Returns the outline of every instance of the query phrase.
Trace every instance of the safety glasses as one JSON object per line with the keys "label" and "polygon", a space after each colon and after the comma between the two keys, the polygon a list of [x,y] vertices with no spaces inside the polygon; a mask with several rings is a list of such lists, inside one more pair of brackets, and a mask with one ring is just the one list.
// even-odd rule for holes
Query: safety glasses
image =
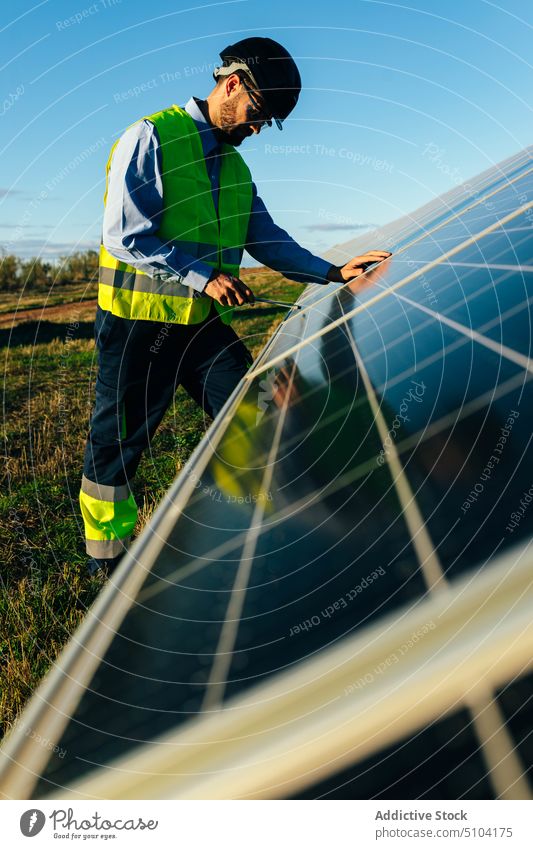
{"label": "safety glasses", "polygon": [[265,108],[258,100],[253,90],[241,76],[241,82],[245,88],[253,108],[251,119],[252,123],[259,122],[263,123],[270,127],[272,126],[272,121],[274,120],[279,130],[282,130],[282,121],[277,118],[272,118]]}

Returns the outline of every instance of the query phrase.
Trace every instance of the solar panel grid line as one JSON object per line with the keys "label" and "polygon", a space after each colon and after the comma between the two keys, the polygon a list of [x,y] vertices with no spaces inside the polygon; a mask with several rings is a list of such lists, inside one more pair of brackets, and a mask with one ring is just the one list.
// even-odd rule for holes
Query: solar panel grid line
{"label": "solar panel grid line", "polygon": [[[521,545],[498,558],[474,581],[455,581],[447,594],[433,594],[401,615],[388,616],[288,673],[284,673],[232,700],[231,708],[201,717],[182,729],[161,736],[158,747],[146,746],[70,786],[67,798],[282,798],[306,784],[306,771],[320,768],[338,754],[341,759],[350,745],[349,759],[358,761],[439,716],[462,695],[481,672],[492,687],[503,683],[532,661],[533,627],[523,590],[531,588],[531,554]],[[401,658],[400,676],[397,665],[374,681],[372,688],[360,691],[356,705],[345,698],[334,701],[335,712],[296,733],[291,726],[305,702],[307,710],[342,692],[385,654],[403,643],[418,623],[437,622],[428,637]],[[279,718],[283,722],[272,741],[265,736]],[[425,709],[415,717],[411,708],[417,703]],[[278,792],[264,792],[271,778]],[[207,773],[214,768],[218,772],[211,780]],[[190,774],[200,771],[205,775],[199,778]]]}
{"label": "solar panel grid line", "polygon": [[[438,360],[460,347],[468,343],[468,338],[459,338],[453,343],[447,346],[440,351],[425,358],[418,363],[418,367],[421,368]],[[500,322],[522,310],[533,302],[533,298],[531,298],[510,309],[483,325],[481,329],[486,330],[498,325]],[[375,387],[376,393],[380,394],[403,381],[413,373],[413,367],[409,367],[406,371],[400,373],[393,378]],[[420,330],[433,323],[433,319],[431,316],[427,321],[419,326]],[[343,411],[342,410],[333,414],[327,421],[333,421],[341,415]],[[367,363],[377,356],[379,352],[372,354],[364,360]],[[407,332],[402,336],[397,338],[401,341],[407,336]],[[342,375],[343,371],[338,374]],[[294,439],[298,439],[295,435]]]}
{"label": "solar panel grid line", "polygon": [[[202,706],[202,710],[209,710],[221,705],[227,676],[230,666],[236,638],[236,634],[244,604],[244,597],[248,584],[253,563],[257,541],[264,514],[265,501],[261,498],[255,504],[250,527],[245,535],[241,559],[235,580],[232,594],[228,605],[226,619],[223,626],[211,672],[207,684],[206,695]],[[265,467],[259,492],[265,494],[270,492],[272,479],[273,466],[278,451],[290,395],[287,391],[278,420]],[[296,359],[291,369],[289,389],[293,382],[296,365]]]}
{"label": "solar panel grid line", "polygon": [[[521,243],[519,242],[518,244],[525,243],[529,243],[529,240],[527,239],[523,239]],[[380,284],[378,283],[374,284],[381,288],[385,290],[387,287],[380,286]],[[443,267],[446,265],[448,265],[448,263],[442,263]],[[452,266],[456,264],[454,263],[450,264],[452,265]],[[503,253],[501,251],[499,255],[500,255]],[[395,258],[395,262],[397,261]],[[480,243],[483,244],[483,242]]]}
{"label": "solar panel grid line", "polygon": [[[495,326],[508,317],[532,303],[530,298],[513,307],[483,325],[481,329],[489,329]],[[512,275],[508,273],[502,275],[495,280],[491,280],[486,286],[471,293],[465,300],[468,303],[479,295],[506,280]],[[388,346],[387,351],[391,351],[393,347],[412,335],[423,329],[433,322],[431,315],[427,321],[418,325],[414,331],[408,331],[397,337]],[[393,386],[405,378],[409,372],[405,372],[385,384],[389,387]],[[380,324],[380,329],[398,320],[397,316],[394,315]],[[357,337],[360,344],[374,332],[373,327],[367,332]],[[454,344],[443,349],[443,352],[438,352],[437,359],[454,349]],[[366,357],[365,362],[370,362],[381,354],[379,350]],[[435,355],[421,361],[421,366],[435,360]],[[460,299],[445,309],[450,310],[464,302]],[[455,281],[438,290],[440,295],[456,282]],[[341,376],[348,371],[348,367],[345,371],[336,372],[336,376]],[[377,391],[381,391],[386,387],[382,385],[377,387]],[[468,276],[460,278],[464,281]],[[310,394],[317,390],[309,390]],[[303,397],[307,397],[306,393]]]}
{"label": "solar panel grid line", "polygon": [[[390,465],[394,465],[392,472],[395,483],[398,487],[398,481],[406,483],[404,498],[400,493],[400,499],[406,513],[410,511],[411,506],[416,507],[416,499],[408,483],[400,464],[393,443],[389,457],[387,458]],[[384,441],[388,434],[387,426],[381,414],[381,410],[371,386],[362,358],[358,352],[352,335],[352,342],[358,362],[358,366],[363,375],[363,379],[370,397],[379,431]],[[416,539],[420,527],[424,528],[424,522],[419,511],[415,510],[412,517],[407,518],[414,539]],[[439,580],[439,570],[442,575],[442,567],[438,563],[433,580]],[[417,551],[423,569],[427,558],[422,559],[421,552]],[[432,544],[428,534],[427,541],[431,547]],[[425,580],[429,584],[428,575]],[[449,532],[453,532],[453,525]]]}
{"label": "solar panel grid line", "polygon": [[438,265],[443,261],[448,259],[495,230],[507,221],[511,220],[529,209],[533,207],[533,201],[506,216],[484,230],[449,251],[391,286],[368,300],[366,303],[354,308],[332,322],[328,326],[316,331],[311,336],[297,344],[290,347],[282,353],[274,357],[257,368],[253,368],[244,378],[249,381],[257,376],[289,356],[323,336],[327,333],[345,323],[351,318],[389,295],[394,293],[400,288]]}
{"label": "solar panel grid line", "polygon": [[484,264],[479,263],[455,262],[452,264],[457,267],[474,268],[485,268],[491,270],[502,270],[514,272],[524,272],[528,273],[533,272],[533,266],[488,263]]}
{"label": "solar panel grid line", "polygon": [[530,232],[530,228],[528,227],[522,227],[518,226],[520,227],[513,227],[509,228],[505,227],[505,232],[507,233],[524,232]]}
{"label": "solar panel grid line", "polygon": [[[474,399],[406,438],[396,443],[396,450],[399,456],[411,449],[425,439],[429,439],[441,432],[451,425],[487,406],[490,402],[509,394],[524,383],[524,375],[518,374],[499,386],[488,391],[478,398]],[[207,552],[204,563],[195,562],[178,569],[147,590],[147,599],[163,591],[166,583],[181,581],[205,567],[212,561],[222,557],[232,550],[237,550],[244,540],[246,531],[243,531],[232,539]],[[353,483],[376,468],[376,457],[355,467],[344,475],[339,475],[335,486],[328,482],[328,489],[332,494]],[[270,525],[285,521],[292,513],[308,509],[315,500],[323,496],[323,487],[293,502],[291,506],[273,514],[270,521]],[[468,338],[463,338],[445,351],[468,343]],[[145,599],[142,591],[138,599],[141,604]],[[376,392],[383,390],[385,386],[376,388]],[[262,526],[261,533],[269,527]],[[403,380],[405,375],[397,380]],[[528,376],[527,381],[533,379]]]}
{"label": "solar panel grid line", "polygon": [[[419,564],[428,589],[433,592],[440,591],[445,591],[448,583],[438,556],[402,467],[393,442],[387,455],[387,461],[402,509],[403,515],[409,529],[413,546],[418,557]],[[370,405],[374,414],[375,423],[381,439],[384,445],[389,434],[389,428],[381,411],[381,406],[377,398],[364,363],[348,325],[347,329],[358,368],[364,383]]]}
{"label": "solar panel grid line", "polygon": [[525,381],[521,373],[502,383],[497,390],[489,390],[478,398],[466,403],[459,409],[447,414],[423,429],[398,442],[395,447],[400,456],[417,444],[422,433],[428,439],[441,432],[450,425],[461,420],[461,418],[472,414],[484,408],[491,401],[503,397],[521,386],[526,382],[530,383],[533,378],[528,375]]}
{"label": "solar panel grid line", "polygon": [[[484,323],[479,329],[481,336],[485,332],[498,326],[508,318],[521,311],[532,304],[532,298],[528,298],[527,300],[515,306],[510,308],[500,315]],[[457,340],[436,353],[425,358],[418,363],[419,368],[423,367],[440,359],[444,356],[465,345],[470,341],[476,341],[466,334],[460,334]],[[383,383],[379,384],[375,387],[377,393],[381,393],[388,389],[396,385],[413,373],[413,368],[411,365],[409,368]],[[433,322],[433,316],[427,321],[429,322],[420,325],[419,329],[425,328]],[[371,361],[374,355],[371,355],[365,362]]]}
{"label": "solar panel grid line", "polygon": [[[469,304],[477,298],[485,293],[494,289],[494,288],[512,277],[512,272],[508,272],[496,278],[491,278],[486,286],[477,288],[467,296],[447,306],[441,313],[444,315],[449,312],[464,304]],[[527,307],[531,304],[531,298],[527,298],[514,306],[510,308],[483,325],[488,330],[506,318],[513,315]],[[405,340],[408,330],[405,333],[395,339],[393,345],[389,346],[388,350]],[[450,284],[439,289],[439,295],[454,286],[456,281],[452,280]],[[422,323],[413,331],[415,334],[420,330],[424,329],[431,321],[430,317],[427,322]],[[380,324],[382,328],[395,321],[394,317],[391,318]],[[379,352],[375,352],[370,354],[368,359],[371,360],[377,356]],[[367,336],[372,335],[370,330],[367,334],[363,334],[360,339],[364,340]],[[468,275],[462,276],[461,281],[464,282]],[[406,296],[402,296],[402,301],[407,302]]]}
{"label": "solar panel grid line", "polygon": [[[492,279],[485,287],[477,288],[468,295],[465,294],[464,298],[446,307],[444,314],[464,302],[469,303],[474,299],[484,292],[505,281],[512,275],[513,269],[507,273]],[[456,280],[452,279],[452,281],[444,286],[439,288],[439,296],[455,285]],[[407,334],[405,333],[389,344],[388,351],[393,346],[398,344],[405,339]],[[396,316],[392,316],[379,324],[382,329],[396,320]],[[373,329],[370,330],[358,337],[359,341],[364,341],[368,336],[372,334]],[[388,292],[387,288],[376,282],[375,286]],[[369,356],[370,360],[378,356],[379,352],[377,351]],[[462,282],[468,279],[469,273],[460,277]],[[421,324],[415,329],[415,333],[427,325]],[[454,263],[449,266],[453,270],[458,263]],[[528,304],[530,301],[525,301],[521,304]],[[459,281],[459,275],[455,278]]]}
{"label": "solar panel grid line", "polygon": [[[497,392],[492,391],[487,393],[480,399],[462,407],[449,415],[443,421],[435,423],[437,426],[430,425],[430,430],[428,438],[452,423],[461,419],[461,413],[467,414],[485,406],[493,397],[499,397]],[[242,533],[231,542],[209,552],[205,566],[210,561],[224,555],[227,551],[238,547],[242,542]],[[408,449],[417,441],[424,437],[426,430],[422,430],[398,445],[400,453]],[[519,376],[508,381],[508,385],[504,386],[501,394],[512,390],[522,383],[522,378]],[[366,464],[364,468],[356,469],[355,476],[350,475],[349,482],[366,473],[370,470],[373,464]],[[305,497],[302,504],[296,502],[294,506],[297,510],[304,509],[309,503],[309,499]],[[274,522],[288,517],[280,516],[275,515],[272,520]],[[342,477],[338,487],[344,486],[348,481]],[[165,587],[154,587],[154,594],[160,591]],[[312,495],[320,497],[321,491]],[[172,578],[178,578],[176,573]],[[180,579],[184,574],[180,572]],[[201,563],[197,568],[202,568]]]}
{"label": "solar panel grid line", "polygon": [[[523,270],[528,271],[533,270],[533,266],[525,266],[509,264],[503,264],[501,265],[491,262],[490,263],[454,261],[453,263],[443,263],[443,266],[450,266],[469,268],[477,268],[503,270],[519,271]],[[403,264],[412,266],[423,265],[427,260],[419,259],[403,259],[395,255],[395,264],[399,266]],[[338,291],[347,287],[341,286]]]}
{"label": "solar panel grid line", "polygon": [[470,338],[474,341],[482,345],[500,356],[505,358],[527,371],[533,373],[533,364],[531,359],[501,343],[498,344],[488,337],[479,332],[474,330],[451,319],[442,313],[437,312],[398,293],[394,293],[396,297],[408,303],[415,308],[424,312],[458,332]]}
{"label": "solar panel grid line", "polygon": [[531,788],[527,779],[525,768],[516,751],[515,743],[506,727],[505,718],[496,700],[494,692],[480,690],[466,697],[466,701],[473,719],[476,734],[481,743],[482,752],[486,762],[497,799],[508,799],[529,800],[533,798]]}
{"label": "solar panel grid line", "polygon": [[379,285],[378,283],[377,285]]}
{"label": "solar panel grid line", "polygon": [[[458,212],[451,213],[449,217],[435,226],[423,231],[422,233],[396,252],[394,254],[395,259],[412,247],[420,241],[430,236],[449,224],[455,219],[459,220],[465,213],[478,206],[487,202],[490,198],[522,179],[529,174],[533,173],[533,168],[529,168],[525,173],[521,173],[511,180],[488,194],[476,199],[472,204],[463,209]],[[323,300],[328,300],[335,293],[327,293],[321,298],[320,298],[311,305],[313,308]],[[298,316],[298,312],[295,311],[287,317],[286,323]],[[301,297],[297,303],[303,303]],[[341,288],[345,286],[349,284],[341,284]],[[303,310],[307,309],[304,305]]]}

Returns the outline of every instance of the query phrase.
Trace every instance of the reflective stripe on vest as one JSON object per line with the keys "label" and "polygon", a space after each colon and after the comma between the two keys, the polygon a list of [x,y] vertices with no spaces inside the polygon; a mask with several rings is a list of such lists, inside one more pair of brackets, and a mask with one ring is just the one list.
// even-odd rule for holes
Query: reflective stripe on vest
{"label": "reflective stripe on vest", "polygon": [[[252,199],[252,183],[249,169],[239,153],[229,145],[222,144],[218,209],[218,215],[213,201],[211,183],[207,172],[200,135],[191,116],[179,107],[174,106],[147,117],[157,128],[162,157],[163,210],[157,235],[164,244],[175,244],[180,250],[213,267],[238,276],[247,233]],[[100,249],[99,306],[123,318],[142,319],[187,324],[199,323],[209,316],[212,299],[166,276],[150,275],[114,258],[102,245]],[[215,306],[225,324],[232,320],[233,308],[220,305],[215,300]],[[107,184],[115,143],[107,162],[105,203],[107,199]]]}

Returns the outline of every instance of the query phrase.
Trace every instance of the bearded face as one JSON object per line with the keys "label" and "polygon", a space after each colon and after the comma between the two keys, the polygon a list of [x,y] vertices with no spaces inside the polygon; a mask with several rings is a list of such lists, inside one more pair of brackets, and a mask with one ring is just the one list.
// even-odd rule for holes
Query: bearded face
{"label": "bearded face", "polygon": [[220,120],[219,133],[221,140],[228,144],[235,146],[239,146],[245,138],[252,134],[252,130],[250,126],[249,105],[243,103],[242,97],[236,97],[228,100],[221,104],[220,111]]}

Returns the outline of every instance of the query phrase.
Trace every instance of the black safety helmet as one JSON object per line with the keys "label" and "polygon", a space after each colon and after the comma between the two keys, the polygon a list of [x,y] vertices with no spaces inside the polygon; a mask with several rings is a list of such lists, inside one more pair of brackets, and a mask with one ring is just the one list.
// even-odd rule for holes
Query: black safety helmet
{"label": "black safety helmet", "polygon": [[283,121],[295,107],[301,90],[301,79],[297,66],[288,51],[279,43],[269,38],[251,37],[242,40],[225,48],[220,54],[223,65],[215,69],[213,75],[216,81],[222,76],[242,72],[246,74],[254,87],[260,91],[271,114],[280,130]]}

